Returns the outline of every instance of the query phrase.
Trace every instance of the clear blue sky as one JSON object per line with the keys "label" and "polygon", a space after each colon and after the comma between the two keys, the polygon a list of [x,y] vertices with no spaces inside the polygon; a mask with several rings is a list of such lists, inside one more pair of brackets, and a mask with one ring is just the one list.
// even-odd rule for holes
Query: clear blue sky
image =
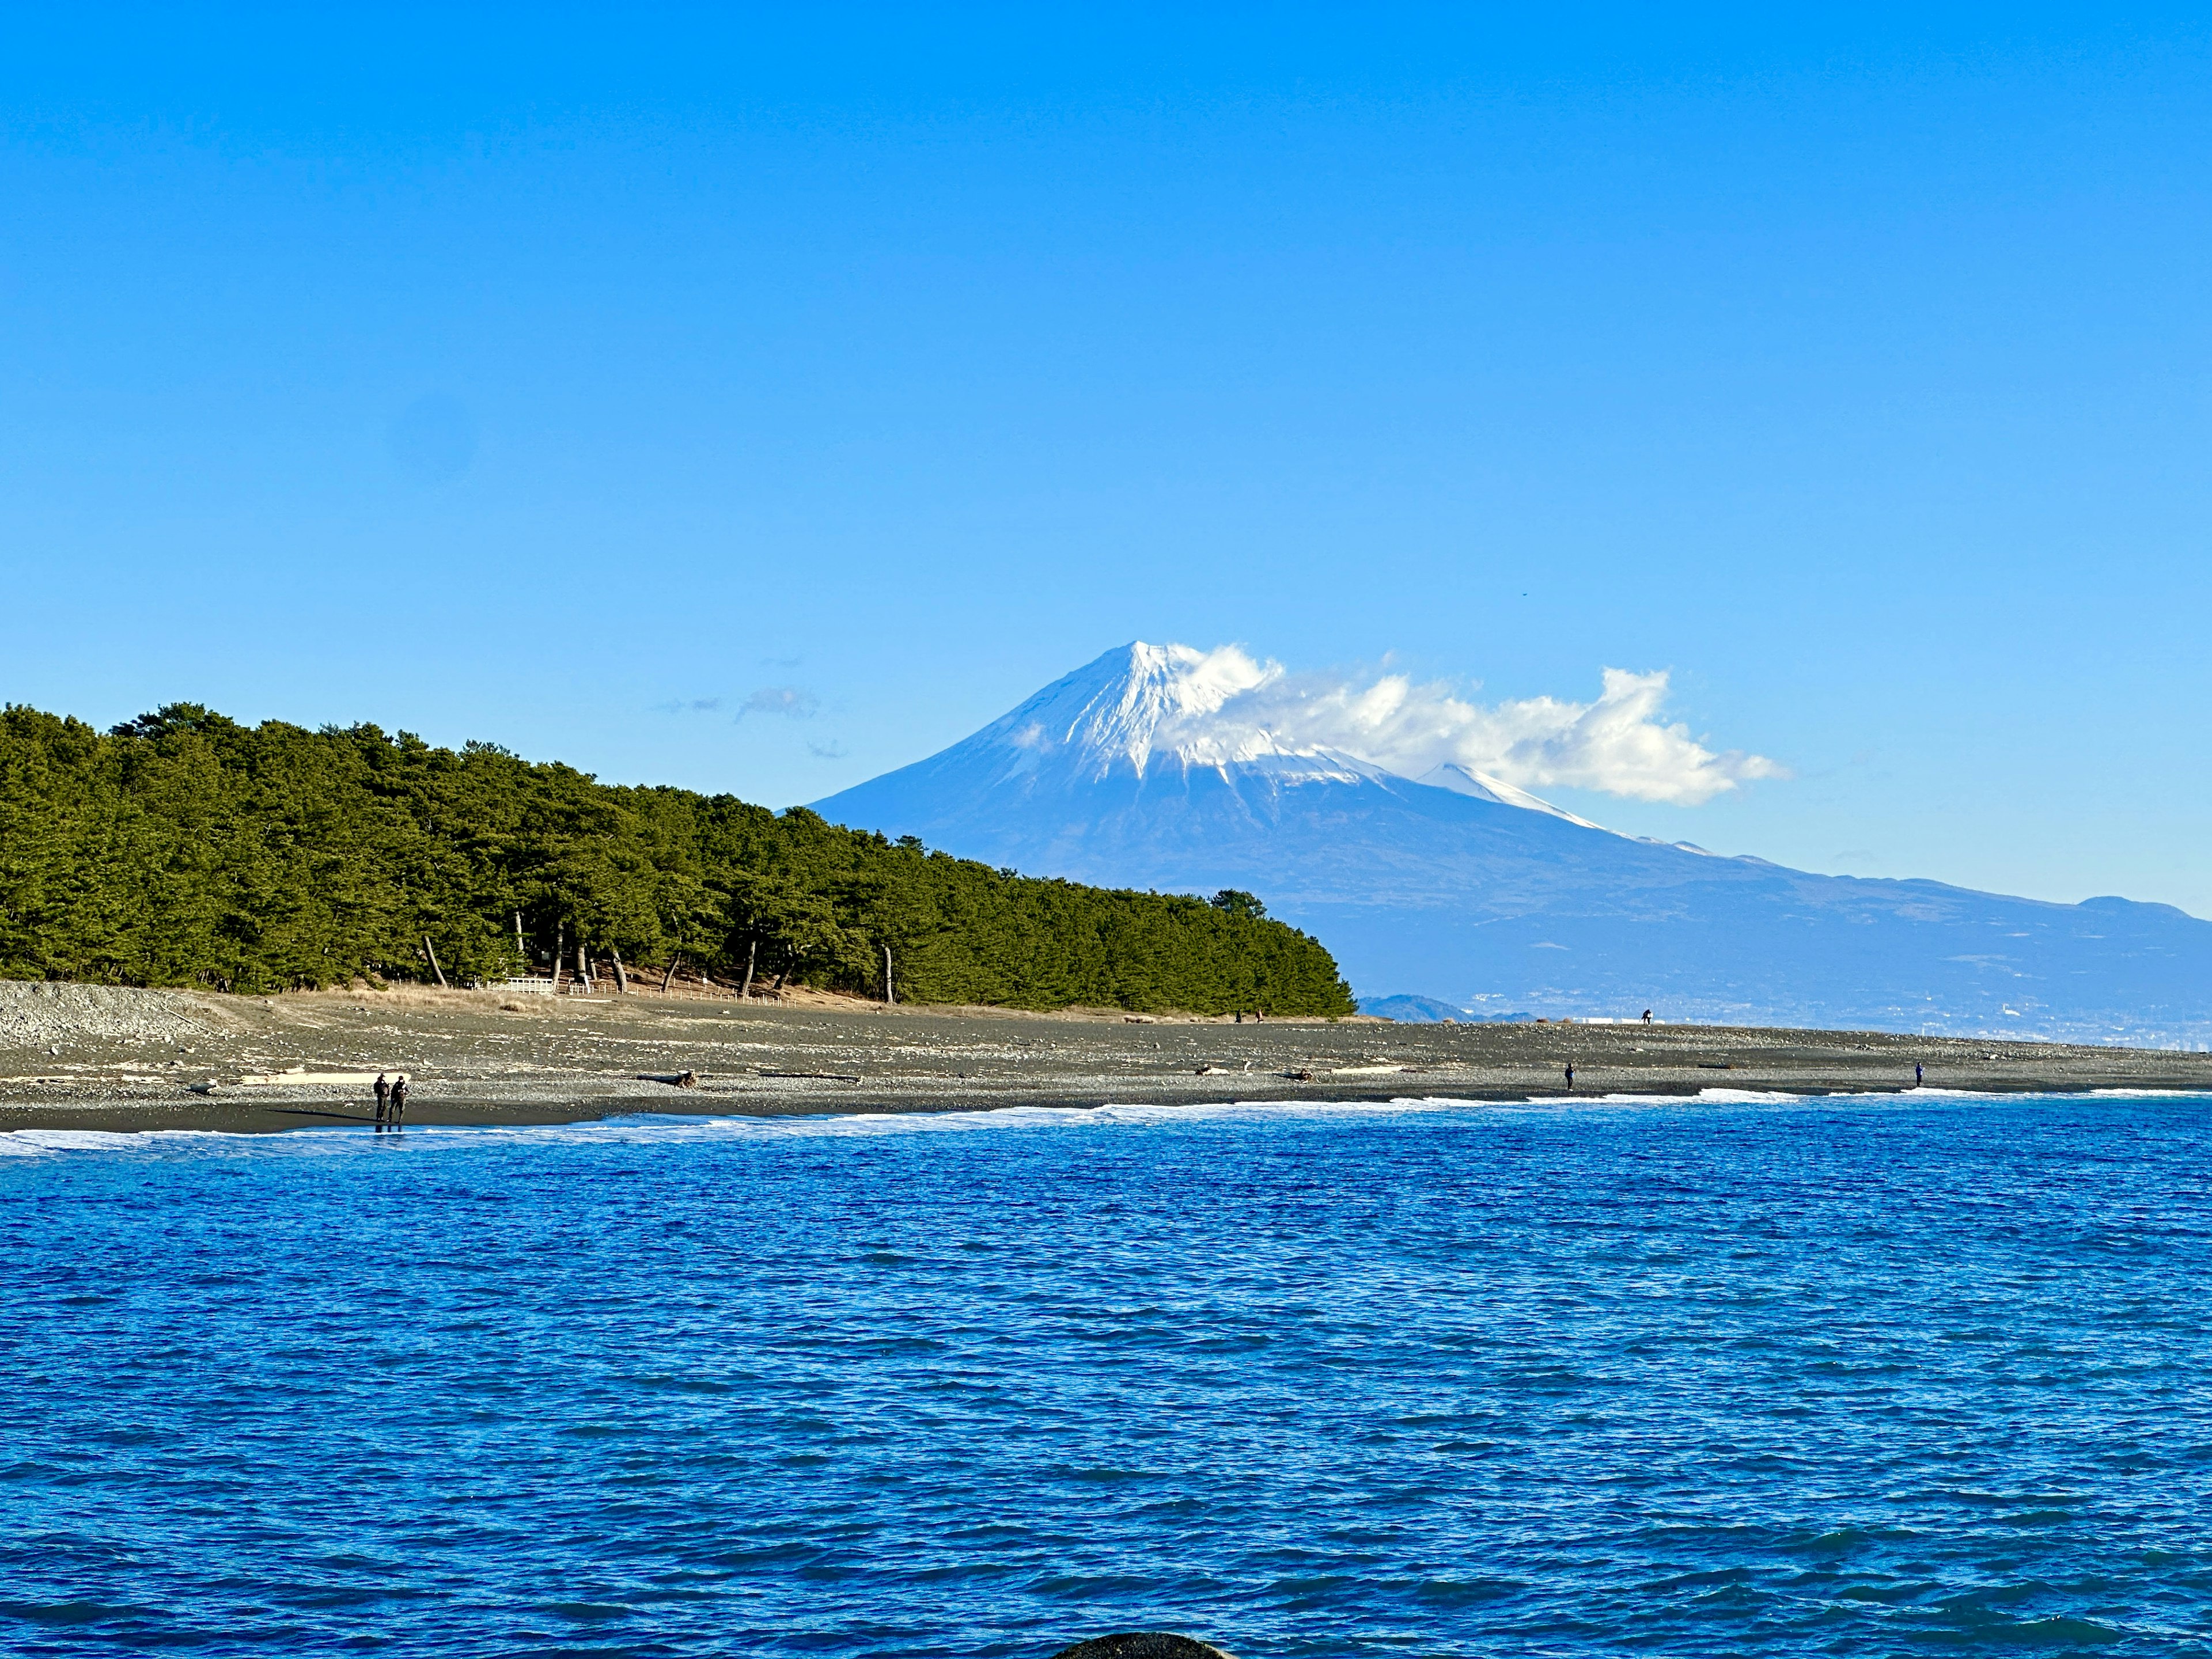
{"label": "clear blue sky", "polygon": [[9,15],[0,42],[0,696],[109,723],[173,699],[309,724],[362,720],[781,804],[815,798],[952,741],[1056,675],[1129,638],[1244,646],[1303,669],[1376,662],[1481,683],[1484,698],[1594,696],[1601,667],[1673,671],[1674,712],[1715,745],[1770,755],[1796,773],[1692,809],[1575,797],[1602,822],[1829,871],[1929,876],[2061,899],[2116,891],[2212,914],[2207,317],[2212,40],[2202,19],[1989,14],[1578,13],[1291,9],[643,13],[543,7],[507,13]]}

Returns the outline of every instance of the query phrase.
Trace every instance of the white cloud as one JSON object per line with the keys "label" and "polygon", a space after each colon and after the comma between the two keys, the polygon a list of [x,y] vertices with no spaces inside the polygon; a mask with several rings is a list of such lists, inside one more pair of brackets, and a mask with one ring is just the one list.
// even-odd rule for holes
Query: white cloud
{"label": "white cloud", "polygon": [[739,711],[739,720],[749,714],[769,714],[803,719],[812,717],[820,709],[819,699],[810,691],[794,685],[757,689],[747,698]]}
{"label": "white cloud", "polygon": [[1236,647],[1225,647],[1205,654],[1190,673],[1200,684],[1243,686],[1208,711],[1201,706],[1164,723],[1154,743],[1203,763],[1247,757],[1266,752],[1334,749],[1413,777],[1451,762],[1525,788],[1576,787],[1638,799],[1695,805],[1751,780],[1789,775],[1776,762],[1737,750],[1716,753],[1680,724],[1663,721],[1669,674],[1605,669],[1597,699],[1582,703],[1547,696],[1483,704],[1443,682],[1418,684],[1401,673],[1290,675],[1273,662],[1260,663]]}

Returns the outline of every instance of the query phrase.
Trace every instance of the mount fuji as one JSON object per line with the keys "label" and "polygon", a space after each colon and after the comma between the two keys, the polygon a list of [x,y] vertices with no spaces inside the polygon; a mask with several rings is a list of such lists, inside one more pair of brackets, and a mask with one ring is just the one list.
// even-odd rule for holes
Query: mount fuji
{"label": "mount fuji", "polygon": [[962,857],[1089,883],[1199,892],[1244,888],[1329,946],[1361,994],[1408,994],[1462,1009],[1620,1018],[1650,1007],[1666,1018],[2162,1044],[2212,1039],[2212,925],[2171,907],[2106,896],[2070,905],[1997,896],[1932,882],[1827,876],[1613,833],[1485,774],[1447,764],[1411,779],[1336,748],[1285,744],[1249,724],[1210,718],[1255,684],[1244,658],[1138,643],[1110,651],[942,752],[814,804],[832,822],[921,839]]}

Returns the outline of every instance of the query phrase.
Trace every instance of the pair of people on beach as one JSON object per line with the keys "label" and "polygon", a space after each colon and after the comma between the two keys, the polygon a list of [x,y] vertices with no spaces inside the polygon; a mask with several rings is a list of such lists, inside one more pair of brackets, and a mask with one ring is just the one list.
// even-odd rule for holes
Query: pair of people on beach
{"label": "pair of people on beach", "polygon": [[404,1116],[409,1089],[407,1079],[404,1073],[396,1079],[389,1079],[386,1073],[380,1073],[374,1085],[376,1126],[380,1129],[386,1126],[387,1121],[392,1127],[398,1128]]}

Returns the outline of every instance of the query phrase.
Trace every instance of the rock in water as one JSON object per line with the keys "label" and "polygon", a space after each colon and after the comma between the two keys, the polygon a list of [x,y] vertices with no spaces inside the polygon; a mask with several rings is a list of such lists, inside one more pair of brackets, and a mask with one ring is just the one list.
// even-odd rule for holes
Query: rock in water
{"label": "rock in water", "polygon": [[1085,1641],[1061,1650],[1053,1659],[1231,1659],[1225,1652],[1207,1644],[1176,1634],[1158,1632],[1123,1632]]}

